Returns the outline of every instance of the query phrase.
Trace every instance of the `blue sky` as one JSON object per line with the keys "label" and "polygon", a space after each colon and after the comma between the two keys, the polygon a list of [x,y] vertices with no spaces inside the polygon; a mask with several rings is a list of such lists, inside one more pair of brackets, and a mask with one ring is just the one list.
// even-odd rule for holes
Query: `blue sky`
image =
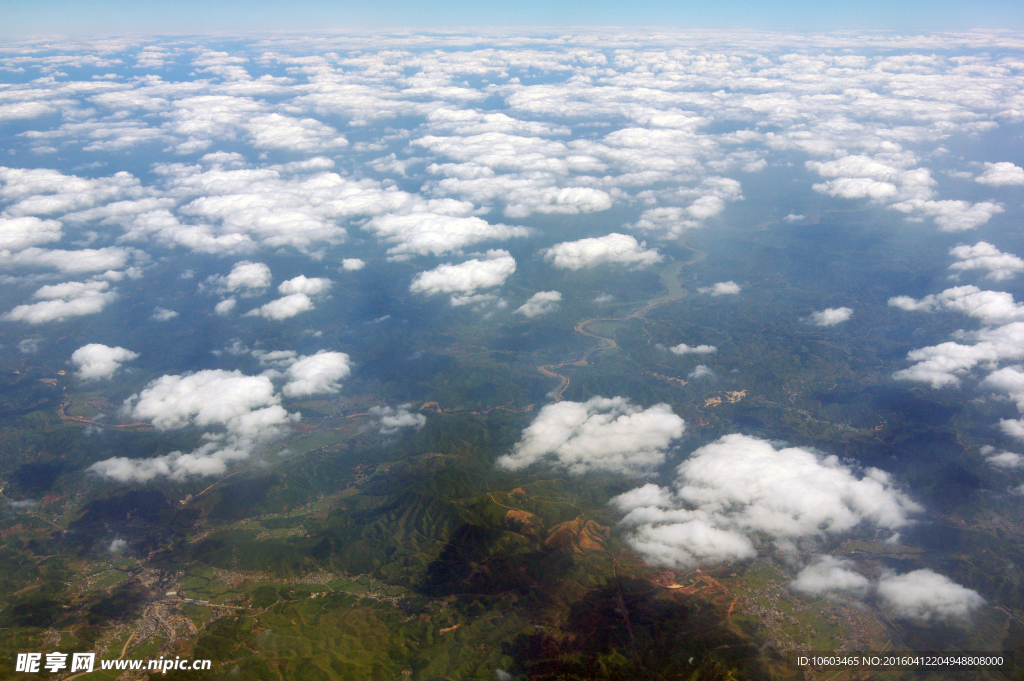
{"label": "blue sky", "polygon": [[195,33],[290,30],[345,30],[375,28],[421,28],[426,29],[493,26],[665,26],[683,28],[801,30],[867,29],[905,31],[924,31],[984,28],[1024,29],[1024,3],[1007,0],[996,0],[978,4],[940,0],[843,2],[824,3],[813,0],[789,0],[785,2],[759,2],[752,0],[731,0],[712,2],[653,0],[626,2],[619,0],[509,0],[478,2],[473,0],[423,1],[410,0],[358,1],[297,0],[289,3],[263,0],[187,0],[151,2],[132,0],[98,0],[87,2],[64,0],[0,0],[0,35],[9,38],[37,34],[107,35],[129,33]]}

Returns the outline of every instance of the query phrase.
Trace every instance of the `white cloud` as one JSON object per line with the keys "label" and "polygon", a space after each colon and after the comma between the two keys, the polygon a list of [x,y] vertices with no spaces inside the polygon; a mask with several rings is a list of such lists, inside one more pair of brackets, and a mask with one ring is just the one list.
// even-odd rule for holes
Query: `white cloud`
{"label": "white cloud", "polygon": [[396,434],[403,428],[412,428],[420,431],[425,425],[427,420],[425,415],[411,411],[412,405],[407,403],[394,408],[389,406],[379,407],[371,407],[368,411],[376,420],[375,426],[380,434],[387,436]]}
{"label": "white cloud", "polygon": [[234,298],[228,298],[217,303],[214,308],[214,312],[218,315],[225,316],[231,313],[237,304],[237,300]]}
{"label": "white cloud", "polygon": [[393,258],[404,258],[414,255],[438,255],[460,251],[464,248],[488,240],[502,240],[514,237],[526,237],[532,232],[524,227],[491,224],[478,217],[453,216],[426,212],[415,212],[401,215],[389,214],[372,218],[363,228],[373,232],[385,241],[396,245],[388,249],[388,254]]}
{"label": "white cloud", "polygon": [[278,321],[290,318],[315,308],[315,306],[309,296],[304,293],[295,293],[269,302],[248,312],[243,316],[257,316]]}
{"label": "white cloud", "polygon": [[1024,168],[1019,167],[1012,163],[1008,162],[1001,162],[991,163],[985,162],[985,171],[975,179],[976,182],[991,186],[1001,186],[1024,185]]}
{"label": "white cloud", "polygon": [[350,358],[346,353],[321,351],[314,355],[301,357],[292,363],[284,374],[287,381],[281,392],[288,397],[302,397],[316,394],[337,393],[341,388],[339,381],[347,377],[351,372]]}
{"label": "white cloud", "polygon": [[828,308],[822,311],[817,311],[812,313],[809,318],[810,322],[817,326],[833,326],[849,320],[853,313],[853,309],[846,307]]}
{"label": "white cloud", "polygon": [[168,321],[179,316],[178,312],[160,307],[156,307],[151,317],[154,321],[163,322]]}
{"label": "white cloud", "polygon": [[[684,235],[688,230],[701,227],[704,221],[717,216],[725,209],[727,202],[742,200],[741,185],[738,181],[722,177],[707,177],[694,189],[680,189],[670,193],[661,193],[661,198],[666,201],[673,201],[693,199],[687,207],[672,206],[653,208],[644,211],[639,220],[627,227],[653,234],[661,239],[675,239]],[[645,196],[653,193],[644,191]]]}
{"label": "white cloud", "polygon": [[42,286],[33,296],[43,299],[41,302],[16,306],[0,318],[7,321],[24,321],[31,324],[36,324],[62,320],[72,317],[98,313],[118,297],[116,290],[111,289],[108,281],[93,281],[89,282],[70,282],[62,284]]}
{"label": "white cloud", "polygon": [[692,346],[682,343],[675,346],[668,348],[671,352],[678,355],[697,354],[711,354],[717,352],[717,348],[715,346],[707,345],[702,345]]}
{"label": "white cloud", "polygon": [[710,287],[700,287],[697,289],[698,293],[705,294],[709,294],[713,296],[728,295],[734,295],[740,293],[742,289],[739,285],[732,281],[728,281],[726,282],[719,282]]}
{"label": "white cloud", "polygon": [[497,467],[509,470],[520,470],[536,463],[546,462],[576,475],[592,472],[613,472],[629,475],[643,475],[664,462],[666,451],[673,441],[681,437],[685,427],[683,419],[676,415],[668,404],[657,404],[645,410],[622,397],[608,398],[594,397],[584,403],[566,401],[544,406],[533,423],[523,431],[522,439],[514,447],[511,453],[498,458]]}
{"label": "white cloud", "polygon": [[989,464],[999,468],[1012,469],[1018,469],[1024,467],[1024,456],[1013,452],[1005,451],[986,456],[985,460]]}
{"label": "white cloud", "polygon": [[878,200],[893,197],[899,192],[894,184],[887,182],[881,182],[867,178],[840,178],[825,183],[815,184],[812,187],[815,191],[837,197],[849,199],[867,198]]}
{"label": "white cloud", "polygon": [[215,163],[209,167],[169,164],[158,166],[157,171],[164,179],[165,192],[183,204],[174,215],[166,210],[140,216],[128,226],[124,239],[135,240],[154,239],[169,246],[178,245],[200,252],[219,253],[247,253],[259,247],[271,249],[290,247],[304,253],[313,253],[323,245],[339,245],[347,239],[347,232],[341,223],[354,218],[369,217],[391,212],[408,212],[428,206],[432,203],[410,193],[385,188],[377,181],[370,179],[353,180],[328,170],[334,163],[331,159],[316,157],[302,162],[258,167],[227,168]]}
{"label": "white cloud", "polygon": [[67,274],[77,274],[121,269],[127,266],[130,259],[135,253],[132,249],[109,247],[100,249],[62,250],[48,250],[35,247],[28,247],[18,252],[12,253],[0,251],[0,265],[23,267],[45,267],[54,269]]}
{"label": "white cloud", "polygon": [[441,293],[472,294],[476,291],[503,285],[507,279],[516,269],[516,262],[508,252],[503,250],[488,250],[486,260],[472,259],[457,265],[445,264],[417,274],[410,286],[410,292],[432,295]]}
{"label": "white cloud", "polygon": [[947,289],[938,294],[931,294],[921,299],[916,299],[906,296],[898,296],[889,299],[888,305],[909,311],[933,312],[940,309],[956,311],[981,320],[987,324],[1002,323],[1024,319],[1024,306],[1014,301],[1012,294],[999,291],[986,291],[972,285],[967,285]]}
{"label": "white cloud", "polygon": [[333,283],[331,280],[324,278],[308,278],[303,275],[298,276],[282,283],[277,287],[280,293],[286,295],[301,293],[308,295],[316,295],[324,292],[330,289]]}
{"label": "white cloud", "polygon": [[153,236],[165,247],[182,246],[195,252],[212,254],[245,253],[255,250],[257,244],[246,234],[235,232],[216,234],[213,228],[205,224],[182,224],[177,216],[166,210],[154,210],[137,215],[129,225],[123,239],[138,241]]}
{"label": "white cloud", "polygon": [[1024,372],[1020,366],[1010,366],[993,371],[980,383],[979,387],[1008,394],[1022,412],[1024,412]]}
{"label": "white cloud", "polygon": [[612,499],[611,503],[626,514],[622,525],[635,528],[627,541],[651,563],[680,568],[752,557],[757,554],[749,535],[763,534],[783,543],[799,538],[845,533],[865,524],[892,529],[905,526],[920,507],[897,489],[886,472],[870,467],[861,478],[835,458],[795,447],[776,448],[771,442],[735,433],[698,449],[676,469],[677,476],[672,489],[650,484]]}
{"label": "white cloud", "polygon": [[950,254],[959,260],[948,267],[955,270],[989,270],[985,278],[996,281],[1000,281],[1011,278],[1018,273],[1024,271],[1024,260],[1015,255],[1001,252],[994,245],[981,241],[973,246],[965,245],[958,245],[950,250]]}
{"label": "white cloud", "polygon": [[472,110],[445,108],[432,110],[426,117],[431,129],[448,131],[462,136],[480,134],[488,132],[496,132],[513,134],[518,133],[530,135],[567,135],[571,133],[571,128],[540,122],[519,120],[502,113],[489,112],[485,113]]}
{"label": "white cloud", "polygon": [[[252,356],[258,359],[261,365],[268,365],[280,367],[287,367],[296,362],[299,358],[297,352],[292,350],[269,351],[257,350],[251,350]],[[237,338],[228,352],[236,355],[243,354],[249,351],[246,347],[242,345]]]}
{"label": "white cloud", "polygon": [[515,314],[521,314],[529,318],[551,313],[558,309],[558,302],[562,300],[562,294],[557,291],[549,291],[535,293],[527,302],[515,310]]}
{"label": "white cloud", "polygon": [[662,261],[663,257],[654,249],[645,250],[646,244],[638,242],[634,237],[617,233],[612,233],[606,236],[597,238],[587,238],[571,242],[562,242],[542,251],[545,260],[553,263],[555,267],[574,270],[593,267],[604,264],[621,264],[645,267]]}
{"label": "white cloud", "polygon": [[11,218],[0,216],[0,251],[6,250],[15,251],[48,242],[59,241],[63,235],[61,223],[55,220],[42,220],[33,216]]}
{"label": "white cloud", "polygon": [[477,310],[481,309],[489,304],[499,300],[499,297],[495,294],[477,294],[473,295],[453,295],[450,300],[451,307],[460,307],[470,305],[477,305]]}
{"label": "white cloud", "polygon": [[978,593],[953,582],[948,578],[929,569],[921,569],[900,575],[890,574],[881,576],[876,587],[877,592],[884,604],[899,616],[926,621],[937,619],[944,620],[965,618],[973,611],[985,604],[985,600]]}
{"label": "white cloud", "polygon": [[975,228],[986,223],[995,215],[1004,211],[1001,205],[991,202],[981,202],[973,204],[966,201],[956,200],[927,201],[919,200],[914,200],[894,204],[890,207],[901,212],[910,213],[919,212],[932,218],[942,231],[951,232],[963,231]]}
{"label": "white cloud", "polygon": [[311,153],[327,151],[344,147],[348,145],[347,139],[332,128],[314,119],[297,119],[274,113],[252,118],[240,126],[248,131],[252,138],[253,147],[267,149],[283,149],[291,151]]}
{"label": "white cloud", "polygon": [[141,392],[126,399],[121,412],[131,418],[150,421],[159,430],[179,429],[188,426],[218,429],[203,436],[208,442],[190,453],[175,451],[163,456],[146,459],[116,457],[92,464],[89,469],[102,477],[123,482],[147,482],[159,477],[181,480],[194,476],[222,475],[230,462],[248,459],[255,448],[283,436],[287,425],[300,419],[299,414],[291,414],[281,407],[270,378],[263,376],[247,376],[238,371],[207,370],[189,374],[163,376],[151,382]]}
{"label": "white cloud", "polygon": [[271,285],[272,277],[270,269],[266,264],[247,261],[240,261],[234,265],[229,274],[225,276],[213,275],[206,280],[206,284],[214,287],[216,291],[223,293],[241,291],[243,295],[253,295],[261,292]]}
{"label": "white cloud", "polygon": [[632,229],[655,234],[663,238],[680,238],[686,231],[700,227],[700,223],[696,220],[690,218],[682,207],[671,206],[648,209],[643,212],[637,222],[626,226]]}
{"label": "white cloud", "polygon": [[137,178],[126,172],[119,172],[110,177],[91,179],[70,175],[65,175],[55,170],[42,168],[30,169],[9,168],[0,166],[0,200],[9,202],[5,217],[42,216],[85,210],[115,200],[142,198],[153,191],[142,188]]}
{"label": "white cloud", "polygon": [[978,365],[994,366],[1000,361],[1024,359],[1024,322],[1015,322],[996,328],[987,328],[965,335],[964,338],[978,341],[973,345],[966,345],[954,342],[948,342],[911,351],[907,357],[915,365],[892,374],[895,379],[926,383],[935,388],[960,385],[961,377]]}
{"label": "white cloud", "polygon": [[790,588],[812,596],[819,596],[827,593],[838,592],[844,592],[859,595],[865,594],[871,586],[870,580],[859,573],[851,569],[854,565],[853,561],[826,555],[820,557],[813,563],[802,569],[794,581],[790,583]]}
{"label": "white cloud", "polygon": [[255,409],[278,404],[280,400],[274,393],[274,388],[269,378],[262,376],[247,376],[237,371],[205,370],[191,374],[165,375],[151,382],[139,393],[131,396],[125,401],[122,411],[132,418],[151,421],[158,430],[179,429],[191,424],[203,427],[213,425],[228,426],[236,423]]}
{"label": "white cloud", "polygon": [[693,380],[702,380],[715,381],[718,377],[716,373],[709,367],[707,365],[699,364],[686,377]]}
{"label": "white cloud", "polygon": [[17,347],[20,352],[24,354],[37,354],[41,344],[46,339],[40,338],[25,338],[17,343]]}
{"label": "white cloud", "polygon": [[356,258],[347,258],[342,260],[342,266],[345,271],[357,271],[362,269],[366,266],[363,260]]}
{"label": "white cloud", "polygon": [[71,356],[71,362],[77,369],[76,375],[83,380],[109,379],[116,373],[122,363],[136,359],[139,355],[135,352],[119,347],[111,347],[95,343],[79,347]]}

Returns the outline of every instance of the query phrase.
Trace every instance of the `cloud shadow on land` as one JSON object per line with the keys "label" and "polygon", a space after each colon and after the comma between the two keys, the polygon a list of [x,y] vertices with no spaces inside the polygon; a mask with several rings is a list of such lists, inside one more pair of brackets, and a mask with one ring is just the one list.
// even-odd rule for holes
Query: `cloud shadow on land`
{"label": "cloud shadow on land", "polygon": [[661,597],[660,588],[642,580],[619,577],[590,592],[572,607],[560,635],[554,635],[541,627],[533,634],[521,634],[504,646],[504,653],[515,660],[511,671],[529,678],[634,679],[716,678],[761,679],[769,676],[756,647],[728,629],[722,611],[704,600]]}

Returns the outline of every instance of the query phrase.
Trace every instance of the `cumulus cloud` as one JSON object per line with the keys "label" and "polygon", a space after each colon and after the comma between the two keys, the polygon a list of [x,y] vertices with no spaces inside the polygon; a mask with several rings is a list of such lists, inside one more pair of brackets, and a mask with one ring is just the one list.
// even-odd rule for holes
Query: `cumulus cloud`
{"label": "cumulus cloud", "polygon": [[156,307],[151,317],[154,321],[162,322],[171,320],[179,316],[179,313],[175,311],[160,307]]}
{"label": "cumulus cloud", "polygon": [[288,397],[302,397],[316,394],[337,393],[341,388],[339,381],[350,375],[351,371],[350,358],[346,353],[321,351],[314,355],[301,357],[291,363],[284,375],[287,381],[282,390],[283,394]]}
{"label": "cumulus cloud", "polygon": [[988,452],[982,451],[987,463],[998,468],[1009,469],[1018,469],[1024,467],[1024,456],[1013,452],[1005,451],[994,453],[994,448],[988,447]]}
{"label": "cumulus cloud", "polygon": [[820,596],[827,593],[842,592],[857,595],[862,595],[866,593],[871,585],[870,580],[852,569],[854,565],[853,561],[827,555],[819,557],[811,564],[802,569],[794,581],[790,583],[790,588],[811,596]]}
{"label": "cumulus cloud", "polygon": [[595,397],[585,402],[563,401],[543,407],[534,422],[523,431],[523,436],[510,453],[497,458],[497,467],[508,470],[520,470],[534,464],[544,462],[577,475],[592,472],[613,472],[629,475],[643,475],[664,462],[666,451],[673,441],[681,437],[685,427],[683,419],[676,415],[668,404],[657,404],[645,410],[622,397],[607,398]]}
{"label": "cumulus cloud", "polygon": [[448,263],[418,274],[414,278],[410,287],[410,292],[431,295],[446,293],[471,295],[476,291],[503,285],[507,279],[516,269],[516,262],[508,252],[503,250],[489,250],[485,260],[474,259],[455,265]]}
{"label": "cumulus cloud", "polygon": [[76,375],[83,380],[109,379],[114,375],[124,362],[131,361],[137,358],[139,354],[121,347],[111,347],[101,344],[94,343],[79,347],[71,356],[71,362],[77,369]]}
{"label": "cumulus cloud", "polygon": [[394,408],[389,406],[379,407],[371,407],[368,411],[375,419],[375,426],[380,434],[387,436],[397,434],[402,428],[412,428],[418,431],[425,426],[427,418],[422,414],[411,411],[412,405],[407,403]]}
{"label": "cumulus cloud", "polygon": [[958,200],[945,200],[937,201],[913,200],[893,204],[891,208],[906,213],[921,213],[932,218],[942,231],[953,232],[970,230],[988,222],[995,215],[1004,211],[1001,205],[991,202],[981,202],[972,204],[966,201]]}
{"label": "cumulus cloud", "polygon": [[17,343],[17,347],[20,352],[24,354],[37,354],[44,339],[40,338],[25,338]]}
{"label": "cumulus cloud", "polygon": [[240,261],[234,265],[229,274],[225,276],[215,275],[208,278],[205,282],[221,293],[241,292],[242,296],[258,294],[270,286],[272,279],[270,268],[266,264],[247,261]]}
{"label": "cumulus cloud", "polygon": [[32,324],[37,324],[63,320],[70,317],[81,316],[98,313],[117,298],[116,290],[111,289],[108,281],[91,281],[89,282],[70,282],[62,284],[43,286],[35,292],[34,297],[42,300],[36,303],[19,305],[3,315],[0,319],[8,321],[22,321]]}
{"label": "cumulus cloud", "polygon": [[298,276],[282,283],[278,286],[279,292],[284,295],[290,295],[298,293],[309,295],[316,295],[324,292],[330,289],[333,283],[331,280],[324,278],[308,278],[303,275]]}
{"label": "cumulus cloud", "polygon": [[698,293],[707,294],[714,296],[727,295],[734,295],[740,293],[742,289],[739,285],[732,281],[725,282],[719,282],[710,287],[700,287],[697,289]]}
{"label": "cumulus cloud", "polygon": [[828,555],[821,556],[801,570],[789,588],[812,597],[841,593],[860,598],[874,591],[883,606],[898,616],[927,622],[934,620],[964,620],[975,610],[985,604],[985,600],[977,592],[957,584],[948,578],[929,569],[921,569],[903,574],[885,571],[875,583],[854,569],[853,561]]}
{"label": "cumulus cloud", "polygon": [[655,234],[664,238],[677,238],[683,235],[686,231],[700,227],[700,222],[691,218],[682,207],[671,206],[648,209],[643,212],[637,222],[627,226],[632,229]]}
{"label": "cumulus cloud", "polygon": [[989,270],[985,278],[996,281],[1000,281],[1011,278],[1018,273],[1024,271],[1024,260],[1015,255],[1001,252],[994,245],[981,241],[973,246],[965,245],[958,245],[950,250],[950,254],[959,260],[950,265],[948,269],[959,270]]}
{"label": "cumulus cloud", "polygon": [[823,183],[811,185],[815,191],[837,197],[849,199],[867,198],[879,200],[895,196],[898,192],[896,185],[888,182],[882,182],[868,178],[841,178]]}
{"label": "cumulus cloud", "polygon": [[394,244],[387,252],[394,259],[403,259],[415,255],[440,255],[452,252],[460,252],[463,248],[488,240],[502,240],[510,238],[528,236],[532,231],[524,227],[492,224],[478,217],[439,214],[427,212],[415,212],[401,215],[389,214],[372,218],[363,228],[373,232],[386,242]]}
{"label": "cumulus cloud", "polygon": [[666,198],[670,200],[696,197],[687,207],[673,206],[653,208],[644,211],[637,222],[627,226],[632,229],[651,233],[659,238],[666,239],[679,238],[689,230],[701,227],[704,221],[717,216],[725,209],[727,202],[743,199],[740,183],[729,178],[712,177],[704,179],[699,186],[692,190],[679,190]]}
{"label": "cumulus cloud", "polygon": [[214,312],[218,315],[225,316],[231,313],[237,304],[237,300],[234,298],[228,298],[217,303],[214,308]]}
{"label": "cumulus cloud", "polygon": [[1001,162],[991,163],[985,162],[985,171],[975,179],[976,182],[991,186],[1001,186],[1024,185],[1024,168],[1019,167],[1012,163],[1008,162]]}
{"label": "cumulus cloud", "polygon": [[702,345],[692,346],[682,343],[675,346],[668,348],[671,352],[678,355],[697,354],[712,354],[717,352],[717,347],[710,345]]}
{"label": "cumulus cloud", "polygon": [[707,365],[699,364],[686,377],[693,380],[698,380],[715,381],[718,377],[716,373],[709,367]]}
{"label": "cumulus cloud", "polygon": [[357,271],[362,269],[366,266],[363,260],[356,258],[347,258],[342,260],[342,268],[347,271]]}
{"label": "cumulus cloud", "polygon": [[205,370],[191,374],[165,375],[151,382],[139,393],[127,398],[121,411],[127,417],[151,422],[158,430],[178,429],[190,426],[216,430],[205,434],[206,444],[189,453],[177,451],[158,457],[143,459],[115,457],[93,464],[89,470],[103,477],[123,482],[147,482],[161,476],[181,481],[192,476],[222,475],[230,462],[248,459],[255,448],[282,436],[288,424],[299,420],[300,414],[289,414],[281,405],[269,376],[247,376],[237,371]]}
{"label": "cumulus cloud", "polygon": [[959,619],[966,618],[971,612],[984,605],[985,601],[978,593],[954,582],[948,578],[929,569],[921,569],[900,575],[890,574],[881,576],[876,587],[877,593],[885,605],[899,616],[923,621]]}
{"label": "cumulus cloud", "polygon": [[1024,371],[1021,366],[1008,366],[992,372],[980,383],[979,387],[990,390],[1007,394],[1017,405],[1019,410],[1024,411]]}
{"label": "cumulus cloud", "polygon": [[769,536],[777,542],[790,542],[799,538],[846,533],[860,526],[874,526],[892,529],[906,526],[920,507],[897,488],[886,472],[870,467],[860,477],[836,458],[795,447],[777,448],[767,441],[734,433],[698,449],[676,469],[676,480],[671,489],[649,484],[614,498],[611,503],[626,514],[621,524],[632,529],[628,542],[651,563],[676,568],[684,568],[752,557],[757,554],[750,536],[757,534]]}
{"label": "cumulus cloud", "polygon": [[642,268],[662,261],[663,258],[656,249],[645,249],[646,244],[637,241],[634,237],[617,233],[613,233],[606,236],[597,238],[587,238],[571,242],[562,242],[542,251],[544,258],[558,268],[576,270],[593,267],[604,264],[620,264],[631,265]]}
{"label": "cumulus cloud", "polygon": [[991,202],[972,203],[960,200],[933,200],[935,182],[928,169],[912,167],[914,158],[890,144],[888,149],[876,157],[861,155],[848,155],[827,162],[807,161],[806,166],[823,176],[837,178],[812,186],[815,191],[837,197],[852,199],[870,199],[877,203],[891,202],[889,208],[912,215],[914,220],[920,220],[920,216],[931,217],[942,231],[961,231],[976,228],[1004,209],[998,204]]}
{"label": "cumulus cloud", "polygon": [[947,289],[938,294],[931,294],[921,299],[916,299],[906,296],[898,296],[889,299],[888,305],[909,311],[933,312],[942,309],[958,312],[980,320],[987,324],[1005,323],[1024,319],[1024,306],[1015,302],[1012,294],[1006,292],[982,290],[972,284]]}
{"label": "cumulus cloud", "polygon": [[128,398],[121,409],[124,414],[136,419],[150,421],[159,430],[177,429],[193,424],[203,427],[214,425],[226,426],[235,424],[254,410],[280,403],[270,379],[263,376],[247,376],[237,371],[206,370],[190,374],[165,375],[151,382],[140,392]]}
{"label": "cumulus cloud", "polygon": [[853,313],[853,309],[846,307],[828,308],[822,311],[813,312],[809,317],[809,321],[816,326],[833,326],[849,320]]}
{"label": "cumulus cloud", "polygon": [[261,116],[257,116],[242,125],[251,135],[253,146],[266,149],[283,149],[300,152],[319,152],[348,146],[347,139],[332,128],[314,119],[297,119],[272,113]]}
{"label": "cumulus cloud", "polygon": [[557,291],[549,291],[545,292],[539,292],[535,294],[521,306],[515,310],[515,313],[523,315],[529,318],[551,313],[558,309],[558,302],[562,300],[562,294]]}
{"label": "cumulus cloud", "polygon": [[1024,322],[1015,322],[1000,327],[983,329],[964,335],[962,339],[978,341],[972,345],[950,342],[909,351],[907,359],[916,363],[908,368],[894,373],[893,377],[898,380],[906,380],[930,384],[934,388],[959,385],[963,376],[979,365],[994,366],[1001,361],[1024,359]]}
{"label": "cumulus cloud", "polygon": [[132,249],[109,247],[100,249],[60,250],[49,250],[36,247],[29,247],[14,253],[0,251],[0,264],[14,267],[51,268],[66,274],[79,274],[124,269],[136,252]]}
{"label": "cumulus cloud", "polygon": [[32,216],[10,218],[6,217],[0,217],[0,251],[17,251],[41,244],[60,240],[63,235],[61,223],[55,220],[45,220]]}
{"label": "cumulus cloud", "polygon": [[453,307],[460,307],[470,305],[476,305],[475,310],[479,310],[499,300],[499,305],[503,307],[507,305],[504,300],[500,300],[496,294],[475,294],[473,295],[453,295],[450,299],[450,305]]}
{"label": "cumulus cloud", "polygon": [[278,321],[290,318],[315,308],[315,306],[309,296],[304,293],[295,293],[269,302],[246,313],[245,316],[259,316],[264,318]]}

